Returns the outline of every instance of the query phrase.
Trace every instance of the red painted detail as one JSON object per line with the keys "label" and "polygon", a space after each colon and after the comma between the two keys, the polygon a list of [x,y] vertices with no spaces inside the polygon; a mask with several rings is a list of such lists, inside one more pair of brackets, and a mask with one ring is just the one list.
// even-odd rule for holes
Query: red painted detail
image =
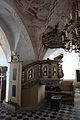
{"label": "red painted detail", "polygon": [[29,8],[28,9],[29,13],[30,11],[35,17],[36,15],[36,13],[33,9]]}
{"label": "red painted detail", "polygon": [[18,5],[18,6],[22,7],[23,5],[21,1],[22,0],[16,0],[16,2]]}

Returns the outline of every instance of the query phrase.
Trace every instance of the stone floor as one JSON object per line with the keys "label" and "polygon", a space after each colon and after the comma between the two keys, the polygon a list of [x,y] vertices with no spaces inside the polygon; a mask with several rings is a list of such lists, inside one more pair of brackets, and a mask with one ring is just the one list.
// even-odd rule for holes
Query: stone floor
{"label": "stone floor", "polygon": [[20,110],[13,112],[7,109],[5,105],[2,103],[0,103],[0,120],[80,120],[80,91],[78,90],[76,90],[75,95],[74,105],[66,105],[62,104],[61,109],[57,111],[52,109],[51,110],[50,103],[46,103],[41,109],[33,111],[21,110]]}

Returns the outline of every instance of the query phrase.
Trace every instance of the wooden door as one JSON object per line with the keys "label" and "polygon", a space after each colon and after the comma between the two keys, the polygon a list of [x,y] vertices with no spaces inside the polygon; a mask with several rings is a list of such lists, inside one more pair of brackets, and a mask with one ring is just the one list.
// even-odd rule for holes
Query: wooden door
{"label": "wooden door", "polygon": [[1,93],[1,100],[4,100],[6,95],[6,79],[4,78],[2,78],[2,82],[1,80],[2,84]]}

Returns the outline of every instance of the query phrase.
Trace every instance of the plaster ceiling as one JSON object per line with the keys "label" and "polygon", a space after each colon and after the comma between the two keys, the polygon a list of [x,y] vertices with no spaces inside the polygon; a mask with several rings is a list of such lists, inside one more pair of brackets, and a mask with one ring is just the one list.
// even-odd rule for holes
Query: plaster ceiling
{"label": "plaster ceiling", "polygon": [[72,0],[15,0],[15,2],[14,2],[18,10],[19,12],[20,10],[20,12],[24,18],[25,19],[27,19],[32,22],[29,23],[40,28],[45,28],[49,26],[53,26],[52,27],[56,24],[54,23],[57,22],[55,23],[60,22],[60,24],[63,24],[65,21],[67,17],[69,17],[71,11],[72,14],[73,2]]}
{"label": "plaster ceiling", "polygon": [[74,11],[75,7],[75,0],[4,0],[0,0],[0,25],[6,36],[8,40],[10,47],[10,51],[15,50],[17,51],[20,56],[21,60],[24,61],[25,64],[31,61],[35,60],[42,59],[44,55],[47,50],[42,45],[42,34],[45,30],[45,32],[52,30],[59,21],[59,27],[62,29],[66,21],[66,17],[69,21],[70,17],[70,13],[72,13],[74,19],[75,19],[75,15]]}
{"label": "plaster ceiling", "polygon": [[[20,20],[20,18],[18,18],[18,16],[16,12],[10,5],[3,1],[0,1],[0,25],[5,35],[9,44],[10,48],[10,50],[8,52],[9,54],[6,54],[6,49],[8,49],[8,47],[6,46],[6,42],[4,42],[5,44],[2,43],[3,39],[0,41],[1,43],[1,47],[2,45],[3,51],[4,51],[6,56],[7,56],[7,61],[9,56],[10,58],[11,53],[10,55],[11,51],[14,50],[18,51],[18,54],[20,54],[21,61],[24,61],[25,64],[25,60],[27,61],[35,59],[35,56],[32,44],[31,43],[29,36],[26,30],[26,29],[23,24]],[[4,37],[3,33],[2,35],[1,33],[2,38],[5,38]],[[20,44],[20,48],[19,46]],[[23,46],[23,50],[22,48]],[[25,56],[24,54],[25,52]]]}

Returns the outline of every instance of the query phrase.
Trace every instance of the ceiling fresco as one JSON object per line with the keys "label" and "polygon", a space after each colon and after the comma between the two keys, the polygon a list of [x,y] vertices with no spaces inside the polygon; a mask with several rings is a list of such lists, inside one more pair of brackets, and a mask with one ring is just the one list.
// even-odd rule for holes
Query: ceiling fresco
{"label": "ceiling fresco", "polygon": [[[11,50],[14,49],[19,53],[17,54],[21,54],[22,61],[25,61],[26,64],[27,60],[29,61],[32,60],[36,60],[41,59],[43,58],[47,50],[42,45],[42,36],[43,32],[48,32],[52,30],[58,22],[59,24],[59,28],[62,29],[63,29],[64,26],[67,18],[68,22],[70,19],[70,12],[72,15],[73,19],[76,19],[75,12],[76,6],[75,1],[77,0],[2,0],[4,1],[0,1],[0,23],[4,29],[4,33],[5,32],[9,42]],[[23,42],[23,48],[25,49],[19,49],[22,47],[20,47]],[[23,54],[28,53],[25,55]],[[25,28],[24,30],[22,29]],[[12,44],[13,46],[10,45]],[[9,8],[10,6],[10,10]],[[16,12],[13,12],[14,11]]]}
{"label": "ceiling fresco", "polygon": [[72,0],[63,0],[65,1],[61,0],[14,0],[16,1],[15,3],[17,7],[20,12],[24,17],[24,19],[28,19],[32,21],[31,22],[32,24],[40,27],[47,28],[48,26],[52,26],[52,28],[54,24],[59,21],[62,25],[65,21],[65,19],[69,17],[70,12],[72,12],[73,3]]}

